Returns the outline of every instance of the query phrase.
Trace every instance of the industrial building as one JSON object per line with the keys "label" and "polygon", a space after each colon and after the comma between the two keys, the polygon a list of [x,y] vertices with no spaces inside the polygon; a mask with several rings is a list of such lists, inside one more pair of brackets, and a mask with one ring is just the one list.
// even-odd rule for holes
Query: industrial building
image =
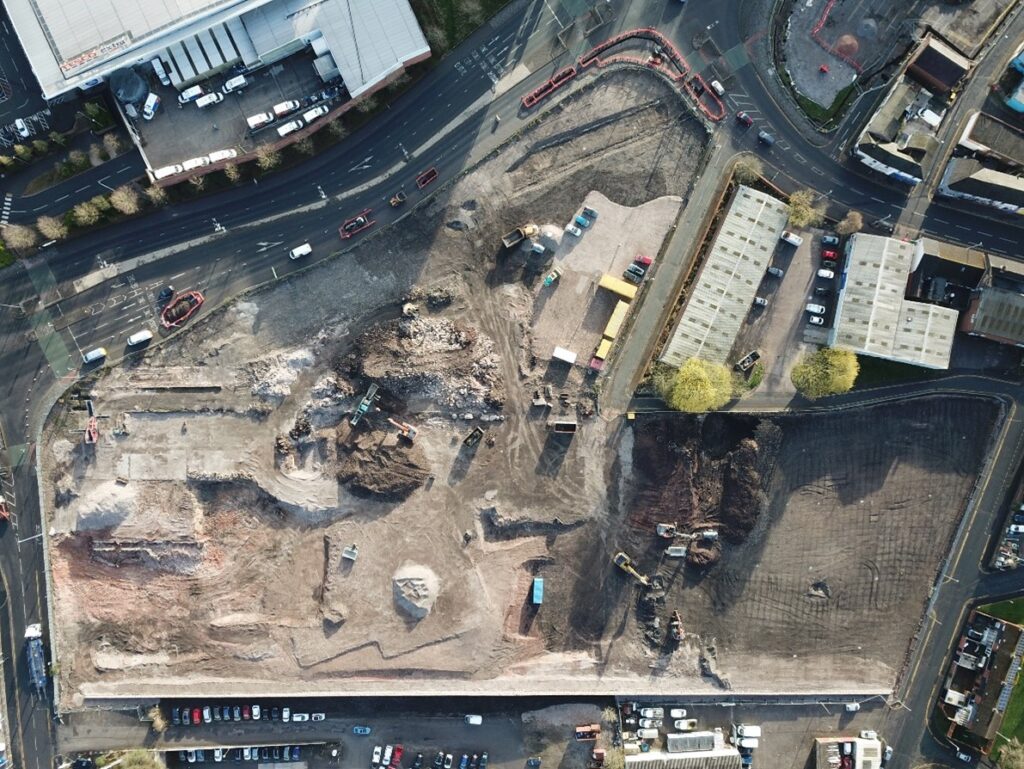
{"label": "industrial building", "polygon": [[314,66],[324,81],[340,76],[354,99],[410,64],[424,60],[431,53],[408,0],[218,0],[178,0],[174,2],[143,2],[122,0],[5,0],[5,5],[44,95],[49,100],[73,91],[97,86],[118,69],[149,65],[153,59],[160,59],[165,79],[178,90],[227,70],[246,71],[265,66],[311,46],[316,57]]}
{"label": "industrial building", "polygon": [[830,333],[829,345],[863,354],[935,369],[948,369],[958,316],[956,309],[906,298],[909,278],[924,254],[924,244],[859,233],[850,237],[847,244],[847,265],[841,279],[834,327]]}
{"label": "industrial building", "polygon": [[986,255],[986,268],[975,289],[971,292],[968,306],[962,316],[960,328],[963,332],[1003,344],[1024,347],[1024,266],[1013,260],[993,255]]}
{"label": "industrial building", "polygon": [[653,750],[625,756],[626,769],[741,769],[742,756],[736,747],[727,743],[721,730],[670,734],[666,738],[666,751]]}
{"label": "industrial building", "polygon": [[870,733],[864,733],[868,737],[838,737],[816,738],[814,753],[816,769],[880,769],[882,758],[882,748],[880,740],[875,737],[870,737]]}
{"label": "industrial building", "polygon": [[660,357],[661,362],[677,367],[693,357],[716,363],[725,363],[766,271],[788,218],[787,206],[780,200],[748,187],[740,186],[709,250],[703,266],[672,335]]}

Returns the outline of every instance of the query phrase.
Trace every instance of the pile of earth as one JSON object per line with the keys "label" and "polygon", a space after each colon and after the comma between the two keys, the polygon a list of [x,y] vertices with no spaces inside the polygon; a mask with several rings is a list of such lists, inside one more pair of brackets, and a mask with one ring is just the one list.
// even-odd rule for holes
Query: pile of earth
{"label": "pile of earth", "polygon": [[[390,501],[400,501],[406,498],[417,488],[424,484],[429,475],[425,454],[416,445],[394,442],[394,436],[380,430],[370,430],[360,434],[353,439],[340,436],[348,430],[339,428],[339,439],[337,443],[338,463],[337,479],[356,495],[371,496]],[[342,428],[347,428],[347,423],[343,423]]]}
{"label": "pile of earth", "polygon": [[423,411],[438,407],[463,412],[483,411],[488,408],[501,409],[504,397],[493,340],[472,327],[444,318],[427,318],[414,316],[392,320],[378,325],[363,334],[355,343],[362,376],[386,389],[395,397],[404,400],[410,411]]}
{"label": "pile of earth", "polygon": [[[683,533],[713,527],[726,542],[741,543],[754,527],[767,500],[765,490],[781,439],[779,427],[768,420],[713,414],[699,417],[686,415],[662,415],[637,418],[632,459],[636,474],[636,493],[631,505],[630,524],[640,530],[654,532],[657,523],[675,523]],[[698,541],[691,543],[688,558],[692,565],[704,567],[716,563],[722,550],[719,541]]]}

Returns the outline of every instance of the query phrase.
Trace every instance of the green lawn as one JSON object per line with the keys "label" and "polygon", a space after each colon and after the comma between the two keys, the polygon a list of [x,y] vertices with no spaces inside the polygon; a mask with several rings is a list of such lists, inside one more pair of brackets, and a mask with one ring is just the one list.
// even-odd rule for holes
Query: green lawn
{"label": "green lawn", "polygon": [[[1019,680],[1008,704],[999,733],[1007,738],[1014,737],[1024,742],[1024,681]],[[1020,625],[1024,625],[1024,597],[978,607],[980,611],[995,617]],[[993,753],[997,755],[1000,747],[1006,740],[998,736]]]}

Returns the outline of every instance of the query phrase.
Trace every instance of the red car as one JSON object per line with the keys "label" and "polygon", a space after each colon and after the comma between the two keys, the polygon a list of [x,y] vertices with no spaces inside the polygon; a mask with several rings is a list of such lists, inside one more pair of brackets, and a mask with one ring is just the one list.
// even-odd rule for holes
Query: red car
{"label": "red car", "polygon": [[838,259],[838,255],[836,251],[830,250],[823,250],[821,254],[822,259],[834,261]]}
{"label": "red car", "polygon": [[741,123],[748,127],[753,124],[753,120],[746,112],[742,111],[738,111],[736,114],[736,120]]}
{"label": "red car", "polygon": [[244,705],[242,709],[242,714],[243,720],[251,720],[251,711],[249,705]]}
{"label": "red car", "polygon": [[400,744],[395,745],[391,761],[391,767],[398,767],[400,764],[400,760],[402,756],[404,751],[404,747]]}
{"label": "red car", "polygon": [[649,256],[645,255],[637,255],[634,260],[635,263],[645,268],[649,267],[653,262],[653,258]]}
{"label": "red car", "polygon": [[201,712],[199,708],[192,708],[192,721],[193,725],[199,725],[201,722]]}

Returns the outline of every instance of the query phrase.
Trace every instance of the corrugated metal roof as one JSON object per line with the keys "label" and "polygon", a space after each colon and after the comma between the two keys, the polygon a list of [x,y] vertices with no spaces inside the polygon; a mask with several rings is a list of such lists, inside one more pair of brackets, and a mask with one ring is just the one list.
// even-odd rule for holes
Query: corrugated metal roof
{"label": "corrugated metal roof", "polygon": [[716,363],[725,363],[743,321],[746,316],[788,219],[787,207],[783,202],[756,190],[741,185],[737,192],[712,246],[672,336],[660,358],[662,362],[678,367],[692,356]]}
{"label": "corrugated metal roof", "polygon": [[843,280],[832,338],[832,345],[869,355],[932,368],[946,369],[948,365],[958,316],[957,310],[908,300],[904,296],[916,249],[915,243],[879,236],[858,233],[850,237],[849,257]]}

